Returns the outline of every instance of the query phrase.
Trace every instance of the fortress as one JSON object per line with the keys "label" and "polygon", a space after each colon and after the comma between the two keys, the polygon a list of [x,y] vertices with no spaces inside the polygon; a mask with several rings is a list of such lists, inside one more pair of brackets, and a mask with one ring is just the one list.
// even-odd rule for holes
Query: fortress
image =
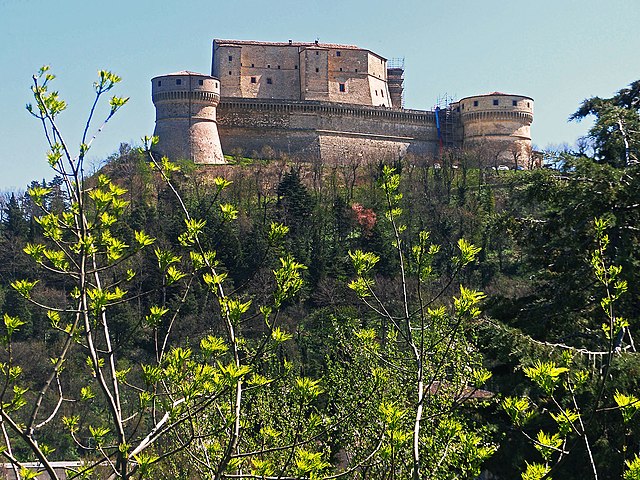
{"label": "fortress", "polygon": [[154,134],[159,137],[158,151],[172,158],[187,158],[202,164],[219,164],[225,162],[223,154],[261,152],[266,148],[306,160],[334,163],[355,156],[367,161],[392,160],[411,154],[436,158],[445,148],[476,150],[492,163],[524,168],[531,164],[531,141],[530,126],[533,120],[533,101],[530,97],[496,92],[465,98],[430,111],[405,109],[403,103],[404,66],[392,64],[374,52],[354,46],[320,43],[217,40],[213,42],[211,75],[184,71],[152,78],[152,97],[156,110],[156,126]]}

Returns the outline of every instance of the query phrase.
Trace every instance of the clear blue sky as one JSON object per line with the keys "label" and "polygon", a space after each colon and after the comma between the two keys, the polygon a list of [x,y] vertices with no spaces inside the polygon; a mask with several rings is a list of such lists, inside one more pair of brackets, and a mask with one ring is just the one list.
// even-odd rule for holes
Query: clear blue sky
{"label": "clear blue sky", "polygon": [[114,93],[132,98],[129,104],[110,123],[88,155],[94,165],[117,149],[120,142],[137,143],[142,136],[153,132],[154,112],[150,97],[150,77],[184,69],[209,73],[212,38],[276,41],[295,40],[355,44],[372,50],[388,58],[405,57],[405,103],[408,108],[430,109],[444,93],[455,98],[495,91],[523,94],[535,98],[535,119],[532,131],[534,144],[543,149],[549,144],[572,143],[587,130],[589,124],[567,124],[567,118],[586,96],[609,96],[640,77],[640,0],[399,0],[382,2],[377,0],[244,0],[230,1],[198,0],[169,2],[161,0],[0,0],[0,107],[0,132],[2,136],[0,190],[23,189],[33,179],[51,178],[44,155],[47,149],[38,124],[23,108],[30,99],[30,77],[42,64],[50,64],[58,78],[54,85],[71,106],[61,120],[69,141],[78,143],[82,120],[91,101],[92,85],[99,67],[109,69],[125,78]]}

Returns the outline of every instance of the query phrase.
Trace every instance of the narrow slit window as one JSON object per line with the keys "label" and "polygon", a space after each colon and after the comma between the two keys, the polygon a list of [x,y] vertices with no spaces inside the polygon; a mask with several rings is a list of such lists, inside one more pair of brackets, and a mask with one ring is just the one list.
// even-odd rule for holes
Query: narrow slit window
{"label": "narrow slit window", "polygon": [[272,78],[269,77],[265,80],[267,80],[267,84],[271,85],[273,82],[272,83]]}
{"label": "narrow slit window", "polygon": [[316,73],[319,73],[319,69],[317,66],[315,69]]}
{"label": "narrow slit window", "polygon": [[341,56],[341,51],[336,51],[336,56],[339,57]]}
{"label": "narrow slit window", "polygon": [[181,85],[182,83],[182,79],[176,79],[176,85]]}
{"label": "narrow slit window", "polygon": [[160,81],[158,81],[157,85],[160,86],[162,85],[162,82]]}
{"label": "narrow slit window", "polygon": [[339,83],[339,91],[342,92],[346,92],[346,87],[345,83]]}

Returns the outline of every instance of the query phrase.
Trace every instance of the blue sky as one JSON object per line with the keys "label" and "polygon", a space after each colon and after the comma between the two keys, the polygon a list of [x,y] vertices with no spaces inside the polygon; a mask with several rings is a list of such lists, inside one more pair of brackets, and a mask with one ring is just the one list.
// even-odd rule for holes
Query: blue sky
{"label": "blue sky", "polygon": [[541,148],[565,142],[571,144],[588,129],[589,123],[567,123],[567,118],[585,97],[610,95],[640,77],[640,0],[399,0],[383,2],[376,0],[332,0],[314,1],[268,0],[175,2],[140,0],[0,0],[0,107],[0,132],[2,136],[0,190],[22,189],[33,179],[51,178],[45,159],[46,145],[37,122],[23,108],[30,100],[30,77],[42,64],[50,64],[57,77],[54,85],[70,106],[60,119],[69,142],[76,144],[92,97],[92,86],[98,68],[110,69],[124,78],[114,94],[131,97],[130,103],[111,121],[90,152],[89,159],[95,165],[117,149],[120,142],[138,143],[141,137],[153,132],[154,112],[150,97],[150,80],[153,76],[184,69],[209,73],[212,38],[282,41],[292,40],[355,44],[389,58],[405,57],[405,103],[408,108],[431,109],[444,94],[456,98],[495,91],[523,94],[535,98],[535,119],[532,129],[533,143]]}

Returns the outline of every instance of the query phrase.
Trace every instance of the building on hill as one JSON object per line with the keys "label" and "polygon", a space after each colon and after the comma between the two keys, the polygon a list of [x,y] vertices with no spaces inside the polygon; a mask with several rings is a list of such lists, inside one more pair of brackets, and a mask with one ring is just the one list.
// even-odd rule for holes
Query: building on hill
{"label": "building on hill", "polygon": [[156,110],[156,133],[160,138],[158,150],[172,157],[187,157],[198,163],[221,163],[219,145],[226,154],[260,152],[266,149],[307,160],[335,163],[355,156],[365,161],[394,160],[409,154],[436,158],[445,148],[474,149],[495,165],[530,166],[531,150],[530,126],[533,119],[533,100],[527,96],[498,93],[469,97],[434,110],[404,109],[403,94],[404,62],[391,62],[372,51],[355,46],[312,42],[264,42],[215,39],[213,43],[211,76],[184,72],[154,78],[152,89]]}

